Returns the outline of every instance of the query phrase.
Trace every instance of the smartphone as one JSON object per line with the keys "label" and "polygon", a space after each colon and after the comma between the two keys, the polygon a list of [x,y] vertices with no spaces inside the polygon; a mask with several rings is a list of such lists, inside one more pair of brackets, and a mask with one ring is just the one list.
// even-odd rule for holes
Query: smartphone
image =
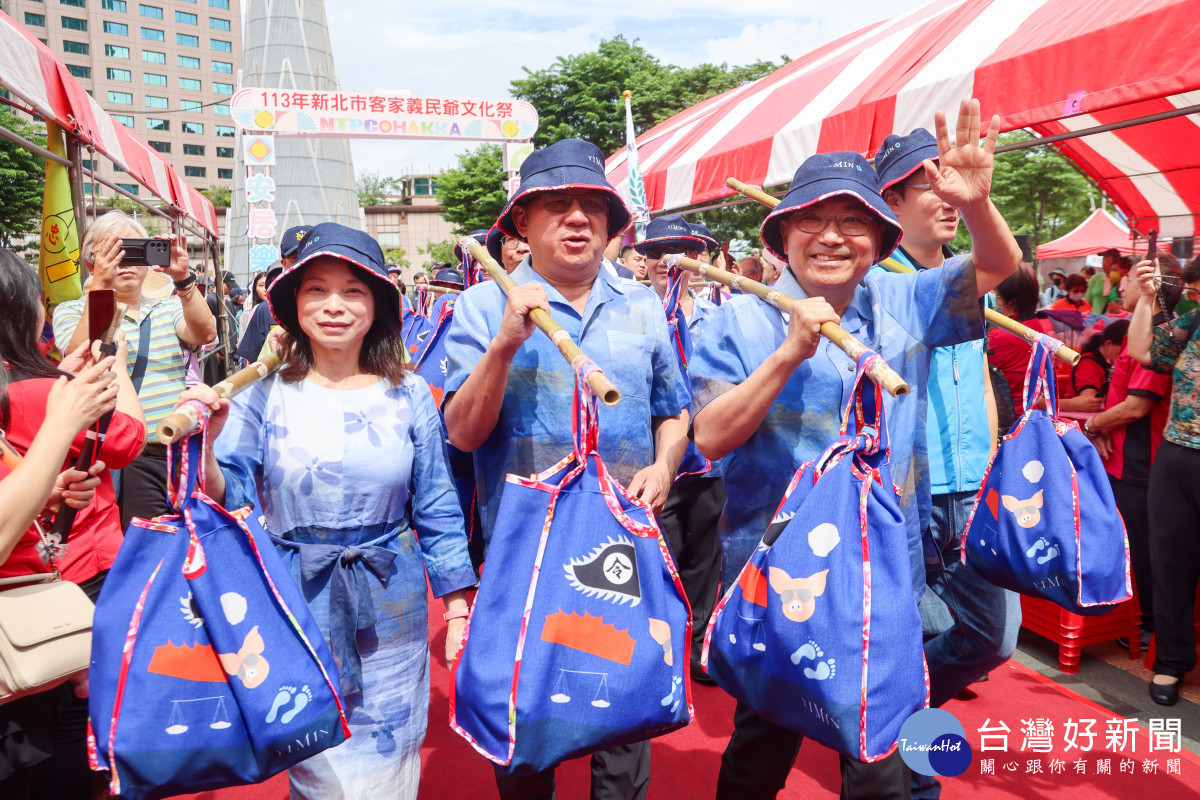
{"label": "smartphone", "polygon": [[112,324],[115,311],[115,294],[113,290],[94,289],[87,293],[88,315],[88,336],[91,341],[103,340]]}
{"label": "smartphone", "polygon": [[134,238],[124,238],[120,240],[124,255],[122,259],[123,264],[138,266],[146,265],[151,266],[169,266],[171,257],[171,240],[151,238],[142,239]]}

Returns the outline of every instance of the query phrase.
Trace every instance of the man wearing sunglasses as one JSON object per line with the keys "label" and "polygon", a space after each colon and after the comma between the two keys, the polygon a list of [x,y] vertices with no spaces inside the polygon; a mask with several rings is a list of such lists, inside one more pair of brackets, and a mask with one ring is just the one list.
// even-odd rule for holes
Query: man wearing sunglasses
{"label": "man wearing sunglasses", "polygon": [[[899,398],[883,396],[890,433],[892,479],[901,490],[900,505],[906,521],[914,611],[926,587],[920,534],[929,516],[929,479],[923,431],[930,349],[981,337],[983,324],[977,300],[1015,270],[1021,251],[989,197],[998,118],[993,120],[984,148],[979,148],[979,102],[968,100],[960,108],[956,146],[950,144],[944,114],[936,114],[939,167],[926,159],[923,168],[937,195],[959,209],[976,241],[977,256],[916,274],[866,275],[872,266],[894,251],[902,235],[895,215],[879,194],[873,169],[858,153],[813,155],[800,166],[784,199],[765,219],[759,233],[766,249],[788,265],[773,288],[795,299],[786,315],[753,296],[735,296],[720,306],[700,336],[689,365],[694,396],[693,439],[710,460],[727,456],[724,468],[727,502],[719,524],[725,585],[733,585],[768,526],[793,474],[804,462],[816,459],[839,436],[842,410],[851,396],[856,363],[819,333],[822,322],[835,322],[878,353],[904,378],[912,392]],[[800,748],[801,737],[740,703],[735,713],[735,731],[723,756],[716,794],[718,800],[773,797],[782,789]],[[868,765],[842,756],[842,798],[898,798],[909,796],[909,772],[897,754]]]}
{"label": "man wearing sunglasses", "polygon": [[[552,316],[622,392],[621,404],[601,411],[598,450],[611,474],[655,512],[660,514],[686,448],[688,386],[671,348],[662,303],[654,293],[634,282],[620,279],[601,265],[606,244],[626,227],[632,215],[605,177],[600,149],[579,139],[566,139],[530,154],[521,167],[521,185],[496,222],[505,235],[528,243],[530,254],[510,274],[516,285],[507,295],[494,281],[474,286],[459,296],[448,338],[445,419],[450,441],[463,452],[473,452],[485,543],[491,538],[507,474],[532,475],[550,468],[573,449],[571,418],[575,375],[550,338],[537,331],[528,313],[538,307]],[[593,797],[644,798],[649,780],[649,742],[645,741],[592,754]],[[551,798],[555,790],[554,769],[531,775],[513,776],[496,771],[501,798]]]}

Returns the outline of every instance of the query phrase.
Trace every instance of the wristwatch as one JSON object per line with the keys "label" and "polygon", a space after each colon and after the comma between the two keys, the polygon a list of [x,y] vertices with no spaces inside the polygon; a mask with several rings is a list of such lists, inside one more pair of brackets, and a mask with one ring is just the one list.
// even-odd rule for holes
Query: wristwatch
{"label": "wristwatch", "polygon": [[1091,429],[1091,417],[1084,422],[1082,429],[1085,435],[1091,438],[1096,437],[1099,433]]}
{"label": "wristwatch", "polygon": [[188,277],[180,281],[174,281],[174,287],[177,292],[184,292],[196,283],[196,276],[190,273]]}

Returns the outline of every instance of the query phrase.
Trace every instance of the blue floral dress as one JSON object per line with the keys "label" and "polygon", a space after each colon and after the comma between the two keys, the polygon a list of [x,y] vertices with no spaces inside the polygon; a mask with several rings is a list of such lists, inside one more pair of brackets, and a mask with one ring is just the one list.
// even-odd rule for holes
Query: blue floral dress
{"label": "blue floral dress", "polygon": [[293,798],[416,798],[420,772],[419,750],[425,735],[430,690],[426,575],[436,597],[475,584],[460,507],[449,470],[440,418],[426,382],[410,372],[398,388],[385,380],[359,390],[334,390],[306,381],[288,383],[273,375],[237,397],[214,450],[226,479],[226,507],[251,505],[259,509],[282,557],[302,591],[337,660],[352,733],[351,739],[288,770]]}

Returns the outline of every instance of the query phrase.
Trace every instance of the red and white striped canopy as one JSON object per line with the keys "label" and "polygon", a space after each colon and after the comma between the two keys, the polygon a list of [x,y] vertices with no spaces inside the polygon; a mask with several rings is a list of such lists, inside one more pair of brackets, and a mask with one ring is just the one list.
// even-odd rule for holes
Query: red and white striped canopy
{"label": "red and white striped canopy", "polygon": [[[935,110],[946,111],[952,133],[959,103],[964,96],[980,98],[985,118],[1000,114],[1002,131],[1028,127],[1043,136],[1200,104],[1200,69],[1200,52],[1188,38],[1200,18],[1199,0],[936,0],[926,6],[855,32],[803,56],[758,81],[713,97],[668,119],[638,137],[638,154],[652,211],[680,209],[733,194],[723,185],[728,176],[759,185],[787,184],[803,159],[817,152],[856,151],[872,157],[887,135],[921,126],[932,129]],[[1190,115],[1067,141],[1056,145],[1102,187],[1138,230],[1157,228],[1163,236],[1194,236],[1200,207],[1200,115]],[[624,148],[607,160],[610,181],[622,188],[627,178]]]}
{"label": "red and white striped canopy", "polygon": [[67,70],[62,61],[45,45],[7,15],[0,11],[0,84],[39,114],[55,123],[108,158],[154,195],[170,204],[195,220],[215,237],[218,231],[216,214],[212,203],[197,190],[184,182],[172,167],[144,141],[102,109]]}

